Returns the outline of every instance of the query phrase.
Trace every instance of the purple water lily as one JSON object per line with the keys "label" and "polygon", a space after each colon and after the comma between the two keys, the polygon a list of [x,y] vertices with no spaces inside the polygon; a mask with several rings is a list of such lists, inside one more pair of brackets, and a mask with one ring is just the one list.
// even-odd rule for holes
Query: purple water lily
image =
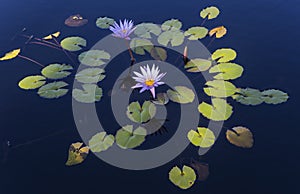
{"label": "purple water lily", "polygon": [[120,38],[121,38],[125,39],[130,40],[130,34],[137,28],[133,27],[134,25],[134,24],[132,20],[129,21],[125,19],[123,23],[122,22],[120,19],[120,23],[119,25],[116,21],[112,26],[111,25],[109,29],[113,32],[113,36]]}
{"label": "purple water lily", "polygon": [[152,94],[153,98],[155,98],[155,87],[157,87],[160,85],[164,84],[164,82],[159,81],[167,74],[165,73],[158,74],[161,72],[157,66],[156,68],[154,63],[151,69],[150,69],[149,65],[142,67],[140,67],[141,73],[137,72],[132,72],[138,77],[133,77],[133,79],[137,82],[138,82],[135,86],[131,87],[134,89],[135,88],[141,88],[140,93],[141,93],[147,90],[150,90]]}

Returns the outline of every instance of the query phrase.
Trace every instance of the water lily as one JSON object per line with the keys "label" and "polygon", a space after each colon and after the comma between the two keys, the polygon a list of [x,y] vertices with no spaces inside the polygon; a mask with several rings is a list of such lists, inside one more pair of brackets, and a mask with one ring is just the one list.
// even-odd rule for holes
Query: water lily
{"label": "water lily", "polygon": [[120,23],[119,25],[116,21],[112,26],[111,25],[109,29],[113,32],[113,36],[120,38],[121,38],[125,39],[130,40],[129,35],[137,28],[133,27],[134,25],[134,24],[132,20],[129,21],[125,19],[123,23],[120,19]]}
{"label": "water lily", "polygon": [[152,94],[153,98],[155,98],[155,87],[157,87],[160,85],[164,84],[164,82],[159,81],[167,74],[165,73],[158,74],[161,72],[157,66],[156,68],[154,63],[151,69],[150,69],[149,65],[142,67],[140,67],[141,73],[137,72],[132,72],[138,77],[133,77],[133,79],[137,82],[138,82],[135,86],[131,87],[134,89],[135,88],[141,88],[140,93],[141,93],[147,90],[150,90]]}

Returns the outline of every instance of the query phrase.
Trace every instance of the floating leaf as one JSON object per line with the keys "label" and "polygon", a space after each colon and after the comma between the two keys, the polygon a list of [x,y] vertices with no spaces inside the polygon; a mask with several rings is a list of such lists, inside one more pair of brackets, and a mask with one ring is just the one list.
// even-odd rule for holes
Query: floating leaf
{"label": "floating leaf", "polygon": [[215,28],[214,28],[209,31],[209,36],[211,36],[215,35],[217,39],[218,38],[222,38],[225,34],[226,36],[227,30],[224,26],[220,26]]}
{"label": "floating leaf", "polygon": [[173,31],[173,30],[177,31],[181,29],[182,25],[182,23],[177,19],[172,19],[165,21],[162,25],[161,27],[163,31]]}
{"label": "floating leaf", "polygon": [[63,64],[51,64],[43,68],[41,72],[43,76],[44,76],[50,79],[59,79],[64,78],[70,75],[72,73],[66,70],[73,70],[73,67],[69,65]]}
{"label": "floating leaf", "polygon": [[156,60],[165,61],[167,58],[167,51],[164,49],[160,47],[153,47],[150,52],[151,56],[152,57]]}
{"label": "floating leaf", "polygon": [[58,31],[56,32],[44,37],[43,39],[46,40],[50,40],[54,38],[52,37],[56,37],[57,38],[60,34],[60,32]]}
{"label": "floating leaf", "polygon": [[106,150],[113,145],[114,141],[114,136],[112,135],[107,135],[106,132],[100,132],[93,136],[89,141],[89,147],[92,152],[101,152]]}
{"label": "floating leaf", "polygon": [[142,106],[142,108],[139,102],[131,102],[127,108],[127,112],[126,113],[129,119],[137,123],[143,123],[148,121],[152,118],[153,118],[156,112],[156,108],[154,104],[149,101],[145,101]]}
{"label": "floating leaf", "polygon": [[105,74],[105,70],[101,68],[87,68],[82,70],[75,75],[75,79],[79,82],[89,84],[94,83],[98,83],[98,82],[103,80],[105,77],[104,72]]}
{"label": "floating leaf", "polygon": [[240,127],[235,127],[231,130],[227,130],[226,133],[226,137],[229,142],[236,146],[244,148],[251,148],[253,145],[253,136],[250,130],[244,127],[238,126]]}
{"label": "floating leaf", "polygon": [[168,103],[169,101],[168,95],[165,93],[159,93],[156,95],[156,99],[151,101],[153,102],[152,103],[159,105],[164,105]]}
{"label": "floating leaf", "polygon": [[77,15],[72,15],[67,18],[64,23],[66,23],[64,24],[70,27],[79,27],[84,25],[88,23],[88,20],[83,18],[80,14],[75,14]]}
{"label": "floating leaf", "polygon": [[232,106],[227,103],[226,100],[217,98],[213,98],[212,101],[212,105],[209,104],[205,102],[202,102],[198,107],[199,112],[203,114],[202,115],[209,119],[216,121],[223,121],[228,119],[231,115],[233,111],[232,108]]}
{"label": "floating leaf", "polygon": [[141,55],[145,55],[146,54],[145,50],[146,51],[150,53],[152,48],[153,48],[153,45],[151,41],[146,39],[134,38],[130,41],[130,48],[137,54]]}
{"label": "floating leaf", "polygon": [[214,60],[217,61],[219,63],[228,62],[234,60],[236,58],[237,54],[233,49],[229,48],[221,48],[223,49],[219,49],[214,52],[211,57],[213,61]]}
{"label": "floating leaf", "polygon": [[219,14],[220,12],[218,8],[213,6],[209,7],[208,7],[204,9],[200,12],[200,16],[204,19],[207,18],[208,20],[216,18]]}
{"label": "floating leaf", "polygon": [[280,91],[281,90],[269,89],[271,90],[266,90],[262,92],[264,102],[268,104],[279,104],[287,101],[289,97],[287,93]]}
{"label": "floating leaf", "polygon": [[70,145],[69,152],[68,161],[67,159],[66,165],[69,166],[75,165],[79,164],[83,162],[87,156],[89,152],[89,148],[86,146],[87,147],[82,147],[83,143],[81,143],[77,142]]}
{"label": "floating leaf", "polygon": [[161,33],[161,29],[158,25],[151,23],[142,23],[138,25],[137,25],[135,30],[134,33],[136,35],[141,38],[151,38],[151,34],[153,34],[157,36]]}
{"label": "floating leaf", "polygon": [[78,51],[82,49],[82,47],[86,47],[86,40],[80,37],[68,37],[66,38],[61,41],[61,45],[63,49],[70,51]]}
{"label": "floating leaf", "polygon": [[45,85],[40,88],[39,88],[38,92],[39,96],[50,99],[57,98],[64,96],[68,91],[69,90],[62,87],[68,86],[68,84],[62,81],[57,81],[59,82],[55,82],[49,83]]}
{"label": "floating leaf", "polygon": [[214,144],[215,140],[215,136],[213,132],[210,129],[202,127],[198,127],[197,130],[198,131],[191,130],[189,131],[187,136],[189,140],[193,145],[198,146],[202,148],[206,148],[210,147]]}
{"label": "floating leaf", "polygon": [[204,38],[206,36],[208,32],[208,30],[204,27],[196,26],[198,27],[192,27],[187,30],[184,34],[185,36],[189,36],[188,39],[191,40],[196,40]]}
{"label": "floating leaf", "polygon": [[212,67],[209,71],[209,73],[219,73],[213,77],[216,79],[227,80],[232,80],[237,78],[241,76],[243,72],[243,67],[237,64],[233,63],[221,63],[217,65]]}
{"label": "floating leaf", "polygon": [[202,58],[195,58],[197,59],[192,59],[184,66],[187,71],[190,72],[196,73],[197,72],[202,72],[207,70],[211,67],[212,63],[210,60],[200,59]]}
{"label": "floating leaf", "polygon": [[181,45],[184,41],[184,35],[181,31],[177,30],[172,30],[174,31],[166,31],[160,34],[158,38],[158,42],[162,45],[166,46],[170,43],[173,46],[177,46]]}
{"label": "floating leaf", "polygon": [[204,163],[193,160],[191,164],[191,167],[195,170],[196,170],[198,176],[198,180],[201,181],[205,181],[209,175],[209,165],[206,163]]}
{"label": "floating leaf", "polygon": [[155,118],[153,118],[146,123],[142,123],[144,124],[142,126],[146,129],[147,133],[148,134],[152,134],[150,135],[155,134],[153,135],[161,134],[165,132],[168,132],[168,129],[162,124],[167,120],[165,119],[158,119],[154,117]]}
{"label": "floating leaf", "polygon": [[18,56],[21,51],[21,49],[16,49],[7,53],[2,57],[1,56],[0,61],[3,61],[12,59]]}
{"label": "floating leaf", "polygon": [[117,145],[123,149],[129,149],[137,147],[142,144],[145,140],[145,136],[147,135],[147,132],[144,128],[140,127],[136,128],[138,129],[133,130],[133,126],[132,125],[128,125],[121,128],[121,129],[117,131],[116,138],[115,136]]}
{"label": "floating leaf", "polygon": [[173,167],[169,173],[169,180],[175,185],[182,189],[187,189],[191,187],[194,183],[196,179],[196,175],[194,170],[191,167],[187,166],[184,165],[182,170],[178,167],[177,166]]}
{"label": "floating leaf", "polygon": [[100,88],[95,84],[83,84],[82,86],[83,90],[77,89],[73,89],[72,94],[73,98],[78,101],[84,103],[93,103],[100,100],[103,94],[102,89]]}
{"label": "floating leaf", "polygon": [[169,89],[167,92],[167,94],[170,100],[171,100],[178,103],[185,104],[190,103],[194,101],[195,96],[194,92],[190,89],[184,86],[176,86],[175,85],[174,90]]}
{"label": "floating leaf", "polygon": [[262,95],[260,91],[259,90],[250,88],[242,89],[238,88],[240,89],[237,89],[236,94],[232,96],[233,99],[242,104],[247,105],[257,105],[261,104],[264,100]]}
{"label": "floating leaf", "polygon": [[111,56],[110,55],[110,54],[103,50],[90,50],[82,53],[78,56],[78,60],[83,64],[89,66],[100,66],[106,63],[105,61],[109,60]]}
{"label": "floating leaf", "polygon": [[207,86],[209,86],[204,88],[204,91],[208,96],[219,97],[219,98],[232,96],[236,91],[236,87],[231,83],[227,81],[219,80],[214,80],[212,81],[207,81],[205,85]]}
{"label": "floating leaf", "polygon": [[45,79],[47,79],[44,76],[36,75],[32,76],[29,76],[24,78],[20,81],[18,85],[19,85],[19,87],[26,90],[31,89],[35,89],[40,87],[46,83]]}
{"label": "floating leaf", "polygon": [[112,25],[114,24],[115,20],[111,18],[105,17],[99,17],[96,21],[96,26],[102,29],[107,29]]}

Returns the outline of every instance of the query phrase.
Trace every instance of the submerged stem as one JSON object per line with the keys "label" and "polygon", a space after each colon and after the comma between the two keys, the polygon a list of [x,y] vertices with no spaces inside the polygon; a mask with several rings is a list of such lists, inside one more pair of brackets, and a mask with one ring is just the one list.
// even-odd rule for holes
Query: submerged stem
{"label": "submerged stem", "polygon": [[131,66],[134,64],[135,60],[134,56],[133,55],[132,51],[130,47],[129,42],[128,40],[125,40],[126,44],[128,48],[129,53],[131,58]]}
{"label": "submerged stem", "polygon": [[34,60],[24,56],[20,55],[17,56],[19,57],[26,60],[30,61],[42,67],[46,67],[45,66],[38,62]]}

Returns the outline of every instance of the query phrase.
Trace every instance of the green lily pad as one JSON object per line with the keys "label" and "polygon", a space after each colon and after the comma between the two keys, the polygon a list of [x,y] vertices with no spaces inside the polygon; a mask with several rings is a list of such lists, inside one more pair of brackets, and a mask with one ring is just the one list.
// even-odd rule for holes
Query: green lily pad
{"label": "green lily pad", "polygon": [[237,88],[236,94],[235,94],[231,97],[238,102],[245,105],[257,105],[261,104],[264,100],[262,94],[259,90],[250,88],[243,89],[239,88],[238,90]]}
{"label": "green lily pad", "polygon": [[132,125],[128,125],[123,127],[119,130],[118,129],[116,136],[115,135],[117,145],[123,149],[130,149],[135,148],[142,144],[145,140],[147,133],[146,129],[139,127],[137,129],[133,130],[133,126]]}
{"label": "green lily pad", "polygon": [[199,112],[204,116],[209,119],[216,121],[224,121],[228,119],[229,119],[233,112],[232,107],[231,105],[226,102],[226,100],[217,98],[213,98],[212,101],[212,105],[209,104],[205,102],[202,102],[198,107]]}
{"label": "green lily pad", "polygon": [[220,12],[218,8],[213,6],[209,7],[208,7],[204,9],[200,12],[200,16],[204,19],[207,18],[208,20],[216,18],[219,14]]}
{"label": "green lily pad", "polygon": [[41,97],[50,99],[57,98],[61,97],[67,94],[68,90],[69,89],[63,88],[69,85],[65,82],[61,81],[58,81],[56,82],[49,83],[39,88],[38,93]]}
{"label": "green lily pad", "polygon": [[51,64],[43,68],[41,72],[43,76],[44,76],[50,79],[61,79],[66,77],[70,75],[72,73],[67,70],[73,70],[73,67],[69,65],[63,64]]}
{"label": "green lily pad", "polygon": [[207,86],[209,86],[204,88],[204,91],[208,96],[219,97],[219,98],[232,96],[236,91],[236,87],[231,83],[227,81],[219,80],[214,80],[212,81],[207,81],[205,85]]}
{"label": "green lily pad", "polygon": [[89,147],[92,152],[101,152],[106,150],[113,145],[114,141],[114,136],[112,135],[107,135],[106,132],[100,132],[93,136],[89,141]]}
{"label": "green lily pad", "polygon": [[141,55],[145,55],[146,54],[145,50],[146,51],[150,53],[152,48],[153,48],[153,45],[151,41],[146,39],[137,38],[133,38],[130,42],[130,47],[133,51],[134,52],[137,54]]}
{"label": "green lily pad", "polygon": [[232,50],[234,49],[228,48],[217,49],[212,55],[211,58],[219,63],[223,63],[231,61],[235,59],[237,55],[236,51]]}
{"label": "green lily pad", "polygon": [[164,49],[160,47],[153,47],[150,52],[151,56],[152,57],[156,60],[165,61],[167,58],[167,51]]}
{"label": "green lily pad", "polygon": [[181,31],[177,30],[172,30],[174,31],[166,31],[160,34],[158,38],[158,43],[162,45],[167,46],[170,42],[171,46],[177,46],[181,45],[184,41],[184,35]]}
{"label": "green lily pad", "polygon": [[156,95],[156,99],[151,101],[153,102],[152,103],[159,105],[166,105],[169,101],[168,95],[165,93],[159,93]]}
{"label": "green lily pad", "polygon": [[207,70],[211,67],[212,63],[212,61],[204,59],[198,58],[194,59],[192,59],[184,66],[187,71],[190,72],[196,73],[197,72],[203,72]]}
{"label": "green lily pad", "polygon": [[138,25],[137,25],[135,30],[134,33],[136,35],[141,38],[146,38],[150,39],[151,38],[151,34],[153,34],[157,36],[161,33],[161,29],[158,25],[151,23],[142,23]]}
{"label": "green lily pad", "polygon": [[264,102],[268,104],[279,104],[287,101],[289,97],[288,94],[279,90],[273,89],[269,89],[271,90],[266,90],[262,92]]}
{"label": "green lily pad", "polygon": [[167,94],[169,98],[171,101],[183,104],[185,104],[193,102],[195,98],[195,96],[194,92],[190,89],[184,86],[176,86],[175,85],[174,90],[169,89],[168,91],[167,89]]}
{"label": "green lily pad", "polygon": [[78,56],[78,60],[83,64],[89,66],[100,66],[105,64],[107,60],[109,60],[111,56],[110,55],[110,54],[103,50],[90,50],[82,53]]}
{"label": "green lily pad", "polygon": [[191,187],[194,183],[196,179],[196,174],[194,170],[191,167],[187,166],[184,165],[182,170],[178,167],[177,166],[173,167],[169,173],[169,180],[175,185],[182,189],[187,189]]}
{"label": "green lily pad", "polygon": [[86,47],[87,43],[86,40],[80,37],[76,36],[77,37],[68,37],[62,40],[60,44],[61,44],[62,48],[69,51],[78,51],[82,49],[82,47]]}
{"label": "green lily pad", "polygon": [[115,20],[111,18],[107,17],[100,17],[98,18],[97,18],[96,22],[96,26],[102,29],[107,29],[112,25],[114,24]]}
{"label": "green lily pad", "polygon": [[73,89],[72,94],[73,98],[79,102],[86,103],[93,103],[101,100],[101,98],[103,94],[102,89],[100,88],[95,84],[83,84],[82,86],[83,90],[79,89]]}
{"label": "green lily pad", "polygon": [[89,84],[94,83],[98,83],[98,82],[103,80],[105,77],[104,72],[105,74],[105,70],[101,68],[87,68],[82,70],[75,75],[75,79],[79,82]]}
{"label": "green lily pad", "polygon": [[243,72],[243,67],[237,64],[233,63],[220,63],[217,65],[212,67],[209,71],[209,73],[219,73],[213,77],[216,79],[225,80],[232,80],[237,78],[241,76]]}
{"label": "green lily pad", "polygon": [[137,123],[143,123],[148,121],[152,118],[153,118],[156,112],[156,108],[154,104],[149,101],[145,101],[142,106],[142,108],[139,102],[131,102],[127,108],[127,112],[126,113],[129,119]]}
{"label": "green lily pad", "polygon": [[173,30],[177,31],[181,29],[182,25],[182,23],[177,19],[172,19],[165,21],[162,25],[161,27],[163,31],[173,31]]}
{"label": "green lily pad", "polygon": [[34,89],[38,88],[42,86],[46,83],[45,79],[47,79],[43,76],[38,75],[34,75],[32,76],[28,76],[22,79],[18,84],[19,87],[26,90],[30,89]]}
{"label": "green lily pad", "polygon": [[198,127],[197,130],[198,131],[191,130],[189,131],[187,136],[189,140],[193,145],[198,146],[203,148],[207,148],[212,146],[214,144],[215,140],[215,136],[213,132],[210,129],[202,127]]}
{"label": "green lily pad", "polygon": [[207,33],[208,35],[208,29],[205,28],[205,27],[195,26],[197,27],[192,27],[190,28],[186,31],[185,31],[184,35],[186,36],[190,36],[187,38],[190,40],[198,40],[203,38],[206,37]]}

